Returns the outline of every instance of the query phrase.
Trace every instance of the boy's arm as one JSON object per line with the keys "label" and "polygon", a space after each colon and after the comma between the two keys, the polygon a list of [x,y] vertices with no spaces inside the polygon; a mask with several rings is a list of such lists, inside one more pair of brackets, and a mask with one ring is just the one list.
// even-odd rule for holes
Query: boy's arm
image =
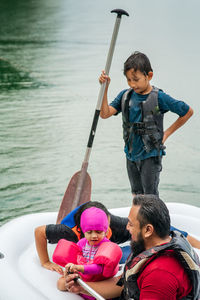
{"label": "boy's arm", "polygon": [[169,128],[164,131],[164,134],[162,143],[164,144],[168,137],[172,134],[179,128],[184,125],[193,114],[193,109],[190,107],[188,111],[183,117],[179,117]]}
{"label": "boy's arm", "polygon": [[47,249],[47,245],[46,230],[46,225],[42,225],[44,226],[40,226],[35,229],[35,242],[37,251],[40,261],[41,265],[45,268],[50,270],[55,271],[61,274],[63,274],[63,271],[61,267],[56,264],[52,262],[50,262]]}
{"label": "boy's arm", "polygon": [[107,98],[108,93],[108,89],[110,82],[110,77],[106,75],[104,71],[102,71],[102,73],[99,79],[100,84],[102,84],[106,82],[106,85],[103,99],[100,114],[101,118],[105,119],[108,118],[116,113],[118,111],[115,108],[109,105],[108,104],[108,96]]}

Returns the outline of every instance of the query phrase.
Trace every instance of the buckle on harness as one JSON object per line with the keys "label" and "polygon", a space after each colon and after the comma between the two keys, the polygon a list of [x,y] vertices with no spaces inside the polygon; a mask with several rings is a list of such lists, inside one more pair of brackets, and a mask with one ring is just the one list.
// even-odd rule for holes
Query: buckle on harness
{"label": "buckle on harness", "polygon": [[132,127],[135,134],[141,135],[145,134],[146,128],[146,126],[144,122],[134,122]]}
{"label": "buckle on harness", "polygon": [[134,122],[133,125],[133,129],[144,129],[145,127],[145,123],[143,122]]}

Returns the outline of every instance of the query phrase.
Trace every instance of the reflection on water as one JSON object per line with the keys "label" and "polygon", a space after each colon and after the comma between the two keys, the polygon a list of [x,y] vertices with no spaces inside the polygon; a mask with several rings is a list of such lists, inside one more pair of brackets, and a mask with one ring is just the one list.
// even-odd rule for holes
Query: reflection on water
{"label": "reflection on water", "polygon": [[5,60],[0,58],[0,71],[1,69],[0,76],[0,90],[5,89],[3,90],[9,89],[13,89],[32,88],[38,88],[42,86],[44,86],[44,84],[38,82],[33,78],[31,78],[31,77],[27,71],[19,70],[21,69],[14,66],[9,62]]}
{"label": "reflection on water", "polygon": [[[19,215],[41,211],[57,211],[72,174],[79,170],[83,159],[99,90],[98,77],[104,66],[115,18],[110,11],[116,7],[116,0],[94,1],[88,0],[76,2],[72,0],[0,0],[0,7],[0,187],[0,225]],[[167,145],[167,155],[164,161],[163,172],[161,176],[160,195],[165,200],[187,202],[199,205],[199,155],[200,147],[198,141],[193,145],[199,135],[198,108],[198,101],[195,89],[198,85],[198,72],[196,52],[199,56],[196,34],[198,26],[192,26],[193,19],[197,23],[200,18],[192,18],[192,14],[199,11],[194,5],[194,0],[183,7],[180,0],[175,1],[182,6],[182,10],[175,14],[171,7],[176,4],[170,0],[166,2],[155,0],[153,8],[151,1],[145,1],[145,8],[142,0],[131,1],[118,0],[118,5],[130,12],[130,17],[122,21],[111,70],[111,88],[110,97],[114,97],[122,89],[126,88],[126,83],[122,74],[123,62],[133,50],[141,50],[147,52],[154,61],[156,80],[155,85],[165,88],[174,94],[184,98],[194,108],[196,115],[191,122],[171,138]],[[130,189],[125,167],[121,126],[121,119],[118,117],[105,120],[100,119],[90,160],[89,171],[92,178],[92,200],[101,201],[109,207],[130,206]],[[191,22],[186,25],[193,29],[193,35],[188,35],[191,45],[187,43],[179,50],[179,43],[185,39],[176,38],[187,31],[182,31],[188,10]],[[151,15],[151,30],[146,38],[146,28],[149,28],[149,15]],[[185,73],[190,74],[190,89]],[[168,11],[170,18],[158,12]]]}

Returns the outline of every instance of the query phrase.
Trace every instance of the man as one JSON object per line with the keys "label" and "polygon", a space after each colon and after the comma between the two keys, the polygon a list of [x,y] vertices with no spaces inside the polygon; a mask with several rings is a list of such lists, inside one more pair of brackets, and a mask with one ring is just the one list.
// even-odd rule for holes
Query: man
{"label": "man", "polygon": [[[131,235],[132,240],[131,244],[132,252],[126,263],[123,276],[120,278],[113,278],[106,281],[91,283],[88,284],[106,299],[120,296],[120,299],[146,299],[161,300],[190,299],[200,299],[200,271],[198,258],[188,242],[179,232],[173,232],[170,236],[170,219],[168,210],[164,202],[154,195],[136,195],[133,200],[133,205],[129,214],[127,228]],[[58,284],[58,289],[67,290],[71,292],[78,293],[83,290],[73,280],[78,274],[67,275],[66,282],[63,278]]]}
{"label": "man", "polygon": [[[62,275],[63,271],[60,266],[50,261],[47,248],[47,241],[52,244],[57,243],[61,239],[65,239],[69,241],[77,242],[82,236],[80,226],[80,217],[82,212],[87,208],[98,205],[99,208],[104,210],[109,217],[110,221],[110,226],[109,233],[107,237],[114,243],[121,244],[131,239],[131,235],[127,229],[128,218],[118,216],[110,214],[106,208],[102,203],[95,201],[89,201],[81,206],[76,208],[71,212],[62,220],[61,224],[52,224],[44,225],[40,226],[35,229],[35,240],[37,252],[40,260],[41,265],[45,268],[50,270],[55,271]],[[196,239],[187,233],[181,230],[171,226],[171,230],[177,230],[181,232],[187,239],[194,248],[200,248],[200,241]],[[120,263],[124,263],[128,256],[130,252],[130,246],[126,246],[122,248],[123,252],[123,256]]]}

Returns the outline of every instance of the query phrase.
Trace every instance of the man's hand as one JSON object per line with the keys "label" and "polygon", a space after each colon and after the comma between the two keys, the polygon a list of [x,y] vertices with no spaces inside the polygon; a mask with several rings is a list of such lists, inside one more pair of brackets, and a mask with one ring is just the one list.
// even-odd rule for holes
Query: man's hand
{"label": "man's hand", "polygon": [[79,275],[74,273],[75,274],[68,274],[65,279],[65,286],[67,291],[77,294],[81,293],[85,293],[86,295],[86,291],[75,281],[74,280],[74,279],[79,277]]}

